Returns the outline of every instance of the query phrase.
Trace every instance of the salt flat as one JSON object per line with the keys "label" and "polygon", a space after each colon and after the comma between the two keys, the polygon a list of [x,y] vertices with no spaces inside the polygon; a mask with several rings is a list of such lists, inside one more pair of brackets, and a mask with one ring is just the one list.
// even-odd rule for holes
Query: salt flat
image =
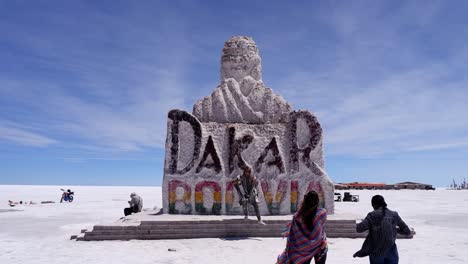
{"label": "salt flat", "polygon": [[[145,208],[161,207],[161,187],[106,187],[84,186],[0,186],[0,264],[31,263],[195,263],[274,263],[277,256],[282,250],[286,242],[279,238],[219,239],[172,240],[158,241],[123,241],[79,242],[69,240],[70,235],[78,234],[82,228],[90,228],[96,224],[105,224],[114,222],[121,217],[130,193],[134,191],[143,196]],[[336,215],[355,215],[364,217],[371,208],[369,199],[376,194],[382,194],[386,199],[390,209],[398,211],[402,217],[418,233],[412,240],[397,240],[400,254],[400,263],[468,263],[468,191],[451,191],[447,190],[421,191],[403,190],[399,191],[351,191],[360,196],[360,203],[336,203]],[[367,259],[353,259],[352,254],[360,248],[363,239],[329,239],[329,254],[327,263],[368,263]],[[38,201],[54,200],[56,204],[20,205],[11,209],[7,204],[8,200]],[[71,188],[75,193],[75,202],[59,204],[62,187]],[[177,251],[168,251],[169,247]]]}

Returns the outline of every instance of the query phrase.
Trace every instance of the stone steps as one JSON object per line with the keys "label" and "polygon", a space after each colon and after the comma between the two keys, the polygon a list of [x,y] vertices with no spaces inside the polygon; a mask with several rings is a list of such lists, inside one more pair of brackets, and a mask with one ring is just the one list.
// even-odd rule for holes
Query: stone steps
{"label": "stone steps", "polygon": [[[281,237],[281,233],[285,228],[289,220],[266,220],[264,225],[258,224],[257,221],[249,220],[245,221],[240,219],[230,219],[226,220],[209,220],[177,221],[143,221],[138,225],[112,225],[106,226],[100,225],[94,226],[93,231],[86,231],[81,236],[72,238],[81,241],[118,240],[130,240],[134,239],[145,240],[178,239],[207,238],[265,237]],[[355,220],[328,220],[325,227],[328,238],[362,238],[366,236],[365,232],[360,234],[355,231],[356,225]],[[402,238],[412,238],[410,237],[399,237]]]}
{"label": "stone steps", "polygon": [[[231,227],[218,227],[200,228],[196,227],[188,228],[177,228],[179,227],[164,228],[156,227],[152,229],[99,229],[95,229],[91,232],[85,232],[85,234],[93,233],[94,234],[133,234],[131,233],[140,234],[162,234],[170,232],[171,233],[178,233],[182,234],[187,233],[219,232],[238,232],[239,230],[253,232],[276,232],[280,233],[286,228],[283,226],[268,226],[256,228],[257,227],[250,227],[235,226]],[[328,233],[333,233],[348,232],[353,229],[349,228],[335,227],[325,227],[325,231]]]}

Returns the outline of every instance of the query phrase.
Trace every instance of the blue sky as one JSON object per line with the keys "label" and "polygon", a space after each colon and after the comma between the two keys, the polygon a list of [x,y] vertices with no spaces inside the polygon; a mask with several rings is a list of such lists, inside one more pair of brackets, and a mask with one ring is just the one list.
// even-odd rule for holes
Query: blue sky
{"label": "blue sky", "polygon": [[409,180],[447,186],[453,177],[458,180],[468,175],[468,65],[467,1],[294,1],[178,1],[0,1],[0,184],[117,185],[161,185],[167,112],[175,107],[190,111],[195,100],[209,94],[219,84],[219,66],[221,50],[225,40],[234,35],[252,35],[260,49],[263,65],[263,81],[296,109],[309,109],[319,117],[325,132],[326,170],[335,182],[357,181],[396,182]]}

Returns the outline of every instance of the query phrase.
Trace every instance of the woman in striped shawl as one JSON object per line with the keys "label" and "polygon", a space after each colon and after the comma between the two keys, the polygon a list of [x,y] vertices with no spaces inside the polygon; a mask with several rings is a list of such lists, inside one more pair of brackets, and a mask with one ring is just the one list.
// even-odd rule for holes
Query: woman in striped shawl
{"label": "woman in striped shawl", "polygon": [[327,211],[322,208],[318,208],[319,200],[318,194],[314,191],[311,191],[305,195],[301,206],[298,212],[294,215],[292,220],[283,234],[283,237],[287,237],[286,247],[282,254],[278,257],[277,264],[296,264],[311,263],[312,258],[314,258],[316,264],[324,264],[326,260],[327,248],[326,234],[324,228],[327,216]]}

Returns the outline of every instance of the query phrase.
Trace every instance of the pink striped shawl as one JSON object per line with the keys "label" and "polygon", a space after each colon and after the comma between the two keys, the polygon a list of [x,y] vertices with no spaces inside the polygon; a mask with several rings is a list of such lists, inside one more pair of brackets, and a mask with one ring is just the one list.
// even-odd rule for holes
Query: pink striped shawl
{"label": "pink striped shawl", "polygon": [[283,234],[283,238],[287,237],[286,247],[282,254],[278,257],[277,264],[284,264],[288,263],[301,264],[315,256],[324,252],[327,250],[326,234],[324,228],[327,217],[327,211],[322,208],[318,208],[313,223],[313,229],[309,231],[303,222],[297,212],[293,217],[293,219],[287,226],[287,228]]}

